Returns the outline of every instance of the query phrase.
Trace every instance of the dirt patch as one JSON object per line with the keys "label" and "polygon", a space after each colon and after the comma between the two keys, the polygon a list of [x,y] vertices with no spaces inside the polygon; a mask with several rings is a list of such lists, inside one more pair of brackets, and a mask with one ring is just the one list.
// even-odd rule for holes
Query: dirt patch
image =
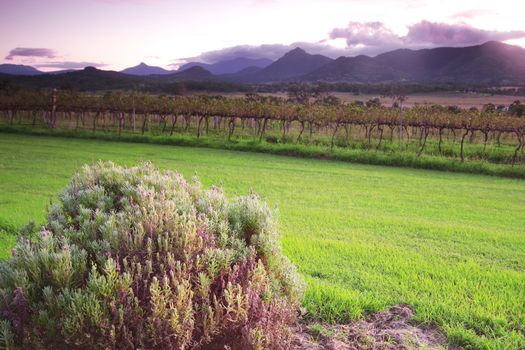
{"label": "dirt patch", "polygon": [[413,310],[407,305],[398,305],[385,312],[375,314],[366,319],[346,325],[306,324],[298,324],[295,329],[293,345],[295,349],[318,350],[385,350],[418,349],[436,350],[441,349],[452,349],[447,343],[446,338],[434,328],[413,326],[410,322],[414,314]]}

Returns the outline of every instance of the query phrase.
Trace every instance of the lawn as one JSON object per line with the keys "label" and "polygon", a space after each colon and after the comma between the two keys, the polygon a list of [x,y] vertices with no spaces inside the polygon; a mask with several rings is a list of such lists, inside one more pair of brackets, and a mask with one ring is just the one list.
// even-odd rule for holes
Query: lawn
{"label": "lawn", "polygon": [[284,251],[298,267],[308,284],[304,305],[308,311],[306,316],[336,322],[344,322],[403,302],[415,307],[417,323],[436,325],[446,333],[452,343],[468,348],[517,349],[525,347],[525,181],[486,176],[355,164],[209,149],[4,134],[0,134],[0,228],[0,253],[5,257],[14,243],[14,237],[6,233],[34,218],[37,223],[43,222],[46,204],[67,182],[77,167],[101,159],[129,165],[150,159],[157,167],[175,169],[189,178],[196,173],[205,185],[221,184],[229,195],[257,192],[272,205],[278,206]]}

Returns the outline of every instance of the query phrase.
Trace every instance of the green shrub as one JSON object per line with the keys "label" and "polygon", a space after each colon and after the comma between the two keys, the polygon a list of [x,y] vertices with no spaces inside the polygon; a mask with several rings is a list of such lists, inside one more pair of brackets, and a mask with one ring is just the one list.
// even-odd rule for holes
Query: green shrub
{"label": "green shrub", "polygon": [[270,136],[266,136],[265,139],[267,143],[275,144],[279,143],[279,138],[277,136],[269,135]]}
{"label": "green shrub", "polygon": [[147,163],[139,167],[125,168],[109,162],[84,167],[59,196],[59,203],[53,203],[47,211],[47,225],[36,235],[25,229],[10,259],[0,265],[0,340],[6,348],[108,348],[123,349],[148,348],[171,349],[206,348],[287,348],[290,343],[290,324],[294,321],[298,305],[303,293],[303,284],[294,267],[282,253],[274,217],[267,205],[254,195],[228,200],[220,188],[203,189],[198,181],[186,182],[180,174],[172,172],[162,173]]}

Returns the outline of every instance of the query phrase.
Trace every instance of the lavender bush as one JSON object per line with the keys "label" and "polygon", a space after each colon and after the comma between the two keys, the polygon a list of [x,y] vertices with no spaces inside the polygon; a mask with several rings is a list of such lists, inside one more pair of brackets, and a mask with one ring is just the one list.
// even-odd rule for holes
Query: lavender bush
{"label": "lavender bush", "polygon": [[241,349],[278,349],[290,347],[290,327],[303,292],[303,284],[294,267],[281,251],[275,219],[267,205],[254,195],[229,200],[217,186],[205,191],[198,181],[186,182],[180,174],[173,172],[162,173],[147,163],[137,167],[125,168],[109,162],[84,167],[59,196],[59,203],[52,204],[47,213],[47,223],[38,234],[30,235],[31,229],[25,230],[10,259],[0,265],[0,345],[7,348],[158,349],[222,349],[226,346]]}

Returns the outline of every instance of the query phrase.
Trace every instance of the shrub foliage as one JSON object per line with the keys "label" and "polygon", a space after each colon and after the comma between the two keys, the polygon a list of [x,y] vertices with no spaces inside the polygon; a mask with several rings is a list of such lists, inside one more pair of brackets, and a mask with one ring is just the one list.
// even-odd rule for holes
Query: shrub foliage
{"label": "shrub foliage", "polygon": [[40,232],[31,234],[31,229],[24,230],[11,258],[0,265],[0,340],[6,348],[111,348],[116,349],[147,348],[170,349],[225,348],[287,348],[290,343],[290,327],[303,292],[303,284],[294,267],[282,253],[275,219],[267,205],[254,194],[229,200],[220,188],[204,189],[196,179],[189,184],[179,173],[158,171],[149,163],[129,168],[101,162],[83,168],[47,210],[47,222]]}

